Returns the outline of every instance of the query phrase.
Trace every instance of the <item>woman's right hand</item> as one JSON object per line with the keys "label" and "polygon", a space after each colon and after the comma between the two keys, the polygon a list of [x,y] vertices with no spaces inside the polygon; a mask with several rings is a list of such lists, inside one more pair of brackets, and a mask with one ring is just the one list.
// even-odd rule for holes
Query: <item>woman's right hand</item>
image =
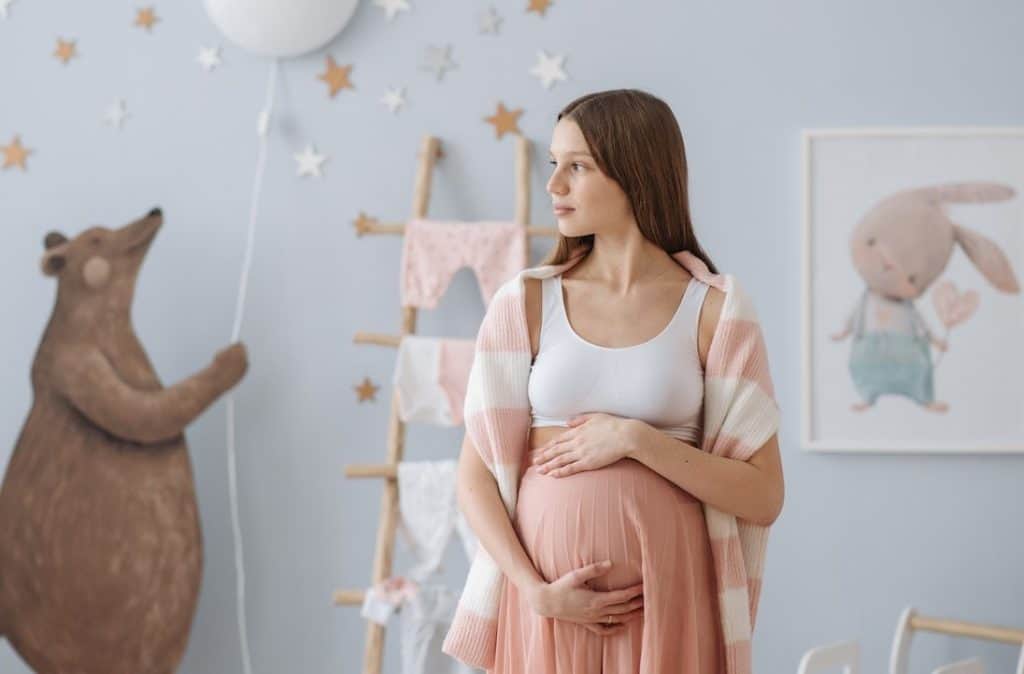
{"label": "woman's right hand", "polygon": [[539,615],[576,623],[599,635],[609,635],[625,630],[627,621],[641,617],[643,610],[643,593],[642,582],[624,589],[605,591],[595,591],[585,586],[586,582],[608,572],[611,568],[611,562],[598,562],[570,571],[553,582],[540,584],[529,595],[529,603]]}

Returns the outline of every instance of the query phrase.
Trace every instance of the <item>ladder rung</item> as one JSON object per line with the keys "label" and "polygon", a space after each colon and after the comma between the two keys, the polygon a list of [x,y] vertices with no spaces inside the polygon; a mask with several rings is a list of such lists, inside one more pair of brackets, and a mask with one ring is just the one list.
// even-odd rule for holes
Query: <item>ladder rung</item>
{"label": "ladder rung", "polygon": [[394,464],[352,464],[345,467],[345,471],[346,477],[355,478],[369,478],[373,477],[378,478],[397,479],[397,466]]}
{"label": "ladder rung", "polygon": [[362,605],[364,598],[364,590],[336,590],[333,594],[333,603],[336,605]]}

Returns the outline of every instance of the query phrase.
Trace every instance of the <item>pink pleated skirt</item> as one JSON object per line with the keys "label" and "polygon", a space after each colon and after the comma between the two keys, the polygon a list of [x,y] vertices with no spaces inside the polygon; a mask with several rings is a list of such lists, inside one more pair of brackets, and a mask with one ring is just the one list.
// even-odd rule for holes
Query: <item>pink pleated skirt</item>
{"label": "pink pleated skirt", "polygon": [[701,501],[636,460],[624,459],[606,467],[559,478],[541,474],[531,463],[532,451],[524,459],[514,526],[526,551],[541,576],[549,583],[573,569],[606,559],[612,560],[611,571],[587,583],[594,590],[621,589],[643,582],[643,614],[628,621],[626,630],[602,637],[575,623],[539,616],[506,577],[498,613],[496,659],[491,674],[721,674],[725,664],[710,544]]}

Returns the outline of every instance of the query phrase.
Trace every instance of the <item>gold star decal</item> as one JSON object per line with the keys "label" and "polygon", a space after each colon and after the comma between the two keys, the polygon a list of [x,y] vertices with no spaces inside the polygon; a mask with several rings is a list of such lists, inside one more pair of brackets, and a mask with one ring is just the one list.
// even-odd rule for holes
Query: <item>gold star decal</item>
{"label": "gold star decal", "polygon": [[4,155],[4,160],[2,168],[6,169],[12,166],[17,166],[23,170],[27,170],[26,162],[27,156],[34,151],[21,146],[20,136],[15,136],[10,144],[6,146],[0,146],[0,150]]}
{"label": "gold star decal", "polygon": [[485,117],[484,120],[494,125],[497,137],[499,139],[507,132],[513,133],[522,135],[517,125],[518,117],[522,115],[524,109],[520,109],[511,111],[505,108],[503,104],[499,101],[498,106],[498,110],[495,115],[489,117]]}
{"label": "gold star decal", "polygon": [[66,65],[73,58],[77,56],[75,41],[73,40],[68,41],[58,38],[57,47],[53,55],[60,60]]}
{"label": "gold star decal", "polygon": [[357,393],[359,403],[368,400],[375,401],[375,395],[379,387],[373,384],[368,377],[364,377],[363,381],[359,386],[354,387]]}
{"label": "gold star decal", "polygon": [[360,211],[358,218],[353,222],[358,236],[371,232],[372,227],[378,223],[378,219],[367,216],[364,212]]}
{"label": "gold star decal", "polygon": [[526,12],[535,12],[542,16],[544,16],[547,10],[552,3],[552,0],[529,0],[529,4]]}
{"label": "gold star decal", "polygon": [[349,75],[353,66],[351,65],[339,66],[331,55],[327,55],[327,70],[323,73],[318,75],[318,79],[327,83],[329,87],[329,95],[333,98],[341,89],[350,89],[354,88],[349,79]]}
{"label": "gold star decal", "polygon": [[138,9],[134,25],[144,28],[148,31],[152,31],[153,26],[159,19],[156,15],[153,7],[148,7],[150,8]]}

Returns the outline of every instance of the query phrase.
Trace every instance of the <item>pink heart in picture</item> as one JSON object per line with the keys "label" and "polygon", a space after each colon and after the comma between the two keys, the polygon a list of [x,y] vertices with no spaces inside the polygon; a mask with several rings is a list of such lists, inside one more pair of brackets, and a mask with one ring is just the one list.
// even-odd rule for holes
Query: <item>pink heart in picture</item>
{"label": "pink heart in picture", "polygon": [[969,290],[959,294],[952,281],[947,280],[937,284],[932,293],[932,298],[937,314],[944,325],[948,328],[963,322],[973,315],[979,305],[979,295],[975,290]]}

